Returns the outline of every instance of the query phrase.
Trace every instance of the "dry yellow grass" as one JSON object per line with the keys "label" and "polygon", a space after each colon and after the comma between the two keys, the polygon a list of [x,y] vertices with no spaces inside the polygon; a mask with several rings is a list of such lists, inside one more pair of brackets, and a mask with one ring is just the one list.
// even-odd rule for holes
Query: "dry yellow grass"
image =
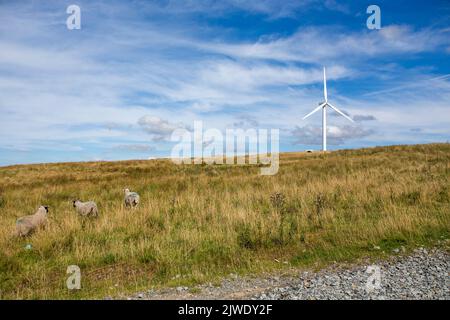
{"label": "dry yellow grass", "polygon": [[[279,173],[274,176],[260,176],[258,166],[196,165],[176,165],[167,160],[49,164],[0,167],[0,298],[96,298],[151,286],[190,284],[211,280],[231,272],[245,273],[267,271],[288,266],[300,266],[354,259],[380,253],[372,248],[379,245],[386,253],[398,246],[409,247],[448,237],[450,224],[450,144],[432,144],[428,145],[383,147],[318,154],[290,153],[282,154]],[[12,237],[17,217],[33,213],[40,204],[50,205],[48,228],[22,240]],[[75,198],[97,201],[100,215],[98,219],[83,219],[76,214],[70,203]],[[82,272],[82,290],[69,292],[65,286],[67,265],[79,265]],[[141,204],[137,210],[126,210],[123,205],[123,187],[137,191],[141,197]],[[27,244],[33,245],[31,250],[24,249]]]}

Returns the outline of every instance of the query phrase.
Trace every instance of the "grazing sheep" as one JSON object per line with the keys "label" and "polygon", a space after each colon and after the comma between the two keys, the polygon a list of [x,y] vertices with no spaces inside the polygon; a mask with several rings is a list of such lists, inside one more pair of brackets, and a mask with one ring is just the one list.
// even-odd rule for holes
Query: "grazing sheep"
{"label": "grazing sheep", "polygon": [[84,202],[79,201],[81,200],[74,200],[73,203],[73,207],[75,207],[77,212],[82,216],[92,216],[97,217],[98,215],[98,209],[96,203],[92,201]]}
{"label": "grazing sheep", "polygon": [[32,215],[25,216],[20,218],[16,221],[16,232],[17,236],[22,236],[20,237],[28,236],[38,228],[46,226],[47,220],[48,206],[40,206],[36,212]]}
{"label": "grazing sheep", "polygon": [[125,197],[124,199],[126,208],[127,207],[136,207],[139,203],[140,198],[138,194],[135,192],[129,192],[131,191],[127,188],[128,189],[124,189]]}

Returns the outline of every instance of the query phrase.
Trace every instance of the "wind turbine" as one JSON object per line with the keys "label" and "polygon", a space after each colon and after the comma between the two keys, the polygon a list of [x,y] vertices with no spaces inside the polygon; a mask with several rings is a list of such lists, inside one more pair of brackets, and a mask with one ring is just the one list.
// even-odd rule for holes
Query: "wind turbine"
{"label": "wind turbine", "polygon": [[354,122],[351,118],[346,115],[334,106],[328,102],[327,94],[326,77],[326,71],[324,66],[323,70],[324,80],[324,97],[325,101],[319,104],[320,105],[311,112],[304,117],[303,116],[303,120],[309,117],[309,116],[322,109],[322,150],[326,152],[327,146],[327,140],[326,133],[327,129],[326,116],[326,108],[327,106],[331,108],[338,113],[347,119],[352,122]]}

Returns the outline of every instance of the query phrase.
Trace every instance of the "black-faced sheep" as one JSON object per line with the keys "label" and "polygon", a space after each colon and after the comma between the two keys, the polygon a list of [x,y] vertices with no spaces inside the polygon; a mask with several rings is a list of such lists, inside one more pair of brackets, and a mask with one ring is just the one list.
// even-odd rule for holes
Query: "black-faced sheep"
{"label": "black-faced sheep", "polygon": [[20,218],[16,221],[16,234],[23,237],[29,235],[35,231],[36,229],[45,227],[47,223],[48,206],[40,206],[36,212],[32,215],[25,216]]}
{"label": "black-faced sheep", "polygon": [[127,188],[128,189],[124,189],[125,197],[124,196],[125,205],[126,207],[130,207],[132,208],[136,207],[139,203],[140,199],[139,195],[135,192],[129,192],[131,191]]}
{"label": "black-faced sheep", "polygon": [[81,200],[74,200],[73,203],[73,207],[75,207],[77,212],[82,216],[86,217],[89,216],[97,217],[98,215],[98,209],[96,203],[92,201],[84,202],[79,201]]}

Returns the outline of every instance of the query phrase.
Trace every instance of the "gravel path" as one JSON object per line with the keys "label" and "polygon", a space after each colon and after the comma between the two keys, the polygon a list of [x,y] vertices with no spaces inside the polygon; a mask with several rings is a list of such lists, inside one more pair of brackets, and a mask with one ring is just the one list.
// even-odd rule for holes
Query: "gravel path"
{"label": "gravel path", "polygon": [[425,249],[420,249],[415,251],[413,255],[393,261],[387,261],[371,266],[360,266],[336,272],[323,271],[315,274],[302,273],[298,279],[289,286],[271,289],[252,298],[259,299],[366,299],[450,299],[450,256],[443,251],[434,250],[430,253]]}
{"label": "gravel path", "polygon": [[257,300],[292,299],[446,299],[450,299],[450,256],[447,250],[435,249],[427,250],[421,247],[408,256],[395,256],[387,260],[372,264],[362,264],[354,266],[343,266],[335,265],[317,272],[297,271],[294,277],[292,271],[288,274],[265,276],[254,278],[241,277],[232,274],[228,279],[223,280],[220,286],[215,286],[208,284],[192,288],[182,287],[159,290],[151,290],[128,297],[124,296],[118,299],[253,299]]}

